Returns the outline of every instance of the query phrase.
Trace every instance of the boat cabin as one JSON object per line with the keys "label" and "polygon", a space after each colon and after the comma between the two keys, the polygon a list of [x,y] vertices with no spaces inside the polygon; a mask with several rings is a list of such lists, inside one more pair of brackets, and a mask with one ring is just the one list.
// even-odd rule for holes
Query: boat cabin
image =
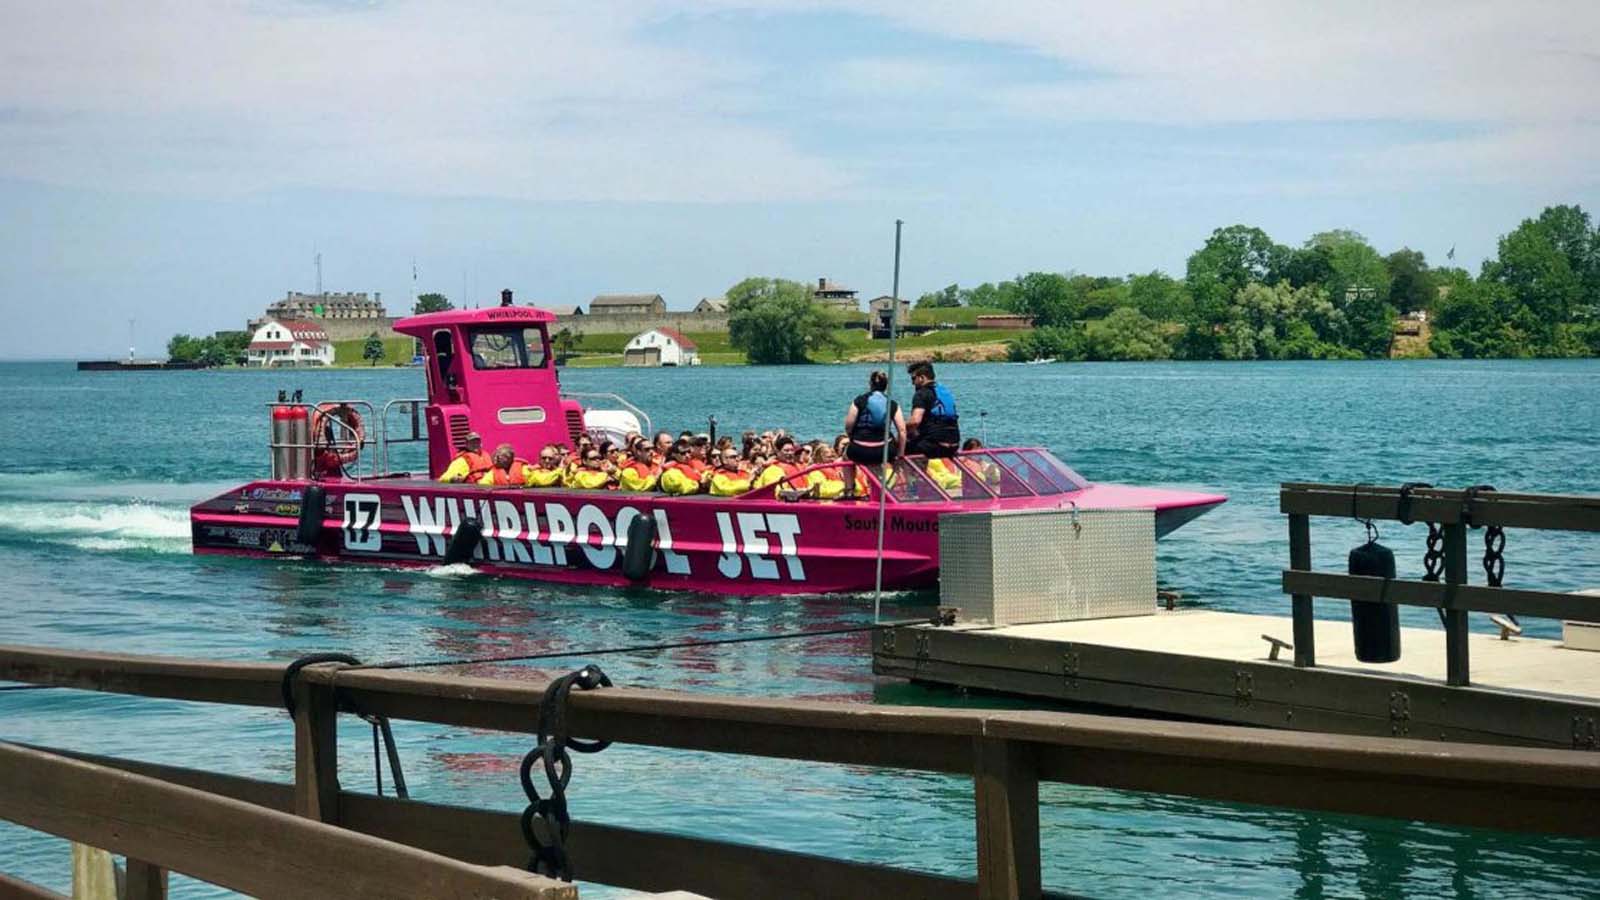
{"label": "boat cabin", "polygon": [[519,456],[532,459],[547,442],[574,446],[584,427],[583,411],[577,400],[562,398],[547,329],[556,316],[544,310],[510,304],[510,291],[505,291],[500,307],[431,313],[400,319],[393,328],[420,341],[427,379],[428,401],[425,410],[428,435],[430,472],[441,472],[464,446],[469,431],[481,435],[485,451],[505,442],[515,447]]}

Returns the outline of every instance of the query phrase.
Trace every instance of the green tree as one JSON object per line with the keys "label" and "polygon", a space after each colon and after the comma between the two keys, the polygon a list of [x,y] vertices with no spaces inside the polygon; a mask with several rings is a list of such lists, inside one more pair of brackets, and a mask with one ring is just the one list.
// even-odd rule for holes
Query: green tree
{"label": "green tree", "polygon": [[1273,285],[1253,283],[1240,290],[1230,305],[1227,324],[1220,331],[1218,353],[1224,359],[1308,359],[1346,358],[1355,354],[1321,336],[1344,330],[1343,314],[1334,305],[1320,286],[1293,287],[1285,280]]}
{"label": "green tree", "polygon": [[1169,358],[1171,350],[1157,323],[1130,306],[1115,308],[1097,327],[1089,328],[1087,335],[1087,356],[1092,359],[1120,361],[1151,360]]}
{"label": "green tree", "polygon": [[748,360],[755,364],[788,364],[809,362],[809,353],[826,349],[841,350],[842,346],[825,311],[812,301],[810,286],[787,280],[757,277],[744,279],[727,291],[730,345],[746,352]]}
{"label": "green tree", "polygon": [[962,293],[958,285],[953,283],[938,291],[926,293],[920,296],[916,302],[917,308],[938,308],[957,307],[961,305]]}
{"label": "green tree", "polygon": [[1437,297],[1437,286],[1434,274],[1429,268],[1422,252],[1403,248],[1387,256],[1384,261],[1390,276],[1390,301],[1399,313],[1430,309]]}
{"label": "green tree", "polygon": [[[1569,256],[1557,243],[1558,237],[1542,220],[1525,220],[1514,230],[1500,239],[1496,259],[1485,262],[1480,280],[1494,281],[1508,289],[1511,308],[1501,307],[1502,322],[1530,335],[1535,344],[1533,353],[1540,353],[1553,344],[1555,326],[1569,320],[1573,312],[1583,305],[1583,286],[1579,274],[1573,271]],[[1525,308],[1529,316],[1519,318],[1516,313]]]}
{"label": "green tree", "polygon": [[1197,307],[1203,315],[1221,315],[1238,291],[1251,283],[1270,283],[1278,279],[1289,255],[1288,249],[1278,245],[1261,229],[1243,225],[1234,225],[1215,230],[1202,247],[1189,257],[1186,270],[1186,283]]}
{"label": "green tree", "polygon": [[1288,281],[1294,288],[1326,284],[1333,274],[1333,266],[1331,248],[1323,245],[1313,245],[1289,251],[1285,259],[1281,273],[1282,279]]}
{"label": "green tree", "polygon": [[558,365],[565,364],[574,352],[577,341],[570,328],[563,327],[553,336],[551,340],[555,355],[555,360]]}
{"label": "green tree", "polygon": [[385,352],[383,342],[375,331],[369,336],[364,345],[362,355],[364,359],[368,360],[371,367],[384,358]]}
{"label": "green tree", "polygon": [[440,293],[426,293],[418,296],[413,309],[414,314],[420,314],[450,310],[454,308],[446,296]]}
{"label": "green tree", "polygon": [[1169,322],[1183,320],[1192,310],[1192,304],[1182,283],[1157,270],[1144,275],[1131,276],[1128,282],[1129,300],[1131,305],[1144,315],[1157,321]]}
{"label": "green tree", "polygon": [[170,338],[167,347],[167,353],[169,358],[174,361],[190,362],[197,361],[204,349],[203,339],[195,338],[187,334],[179,333]]}
{"label": "green tree", "polygon": [[1013,361],[1023,362],[1044,359],[1053,359],[1059,361],[1076,361],[1084,358],[1086,342],[1083,329],[1074,323],[1061,326],[1048,326],[1036,328],[1007,343],[1008,357]]}
{"label": "green tree", "polygon": [[1512,329],[1508,328],[1502,316],[1502,310],[1512,306],[1510,292],[1504,285],[1491,281],[1469,281],[1455,284],[1437,303],[1432,317],[1433,331],[1429,347],[1437,357],[1470,359],[1525,355],[1528,348],[1518,346]]}
{"label": "green tree", "polygon": [[1562,205],[1544,209],[1536,221],[1558,251],[1567,258],[1570,269],[1578,278],[1589,303],[1600,300],[1600,266],[1600,232],[1592,231],[1590,217],[1581,207]]}
{"label": "green tree", "polygon": [[1035,326],[1055,326],[1068,324],[1074,320],[1075,307],[1072,287],[1068,276],[1056,273],[1033,272],[1015,279],[1015,293],[1007,307],[1016,312],[1033,316]]}

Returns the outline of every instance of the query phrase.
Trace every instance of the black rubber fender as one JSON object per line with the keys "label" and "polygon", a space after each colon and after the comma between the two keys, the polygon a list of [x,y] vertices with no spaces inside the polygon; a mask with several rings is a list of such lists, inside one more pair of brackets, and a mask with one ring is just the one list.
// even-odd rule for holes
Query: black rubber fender
{"label": "black rubber fender", "polygon": [[628,579],[635,582],[645,582],[654,566],[656,551],[657,524],[653,515],[646,512],[635,516],[629,523],[627,531],[627,543],[623,557],[623,572]]}
{"label": "black rubber fender", "polygon": [[324,518],[326,511],[326,500],[324,487],[318,484],[311,484],[304,488],[295,538],[298,543],[311,546],[314,550],[319,548],[321,535],[324,528]]}
{"label": "black rubber fender", "polygon": [[444,560],[446,565],[469,562],[482,540],[483,525],[479,519],[470,517],[463,520],[456,528],[447,547]]}

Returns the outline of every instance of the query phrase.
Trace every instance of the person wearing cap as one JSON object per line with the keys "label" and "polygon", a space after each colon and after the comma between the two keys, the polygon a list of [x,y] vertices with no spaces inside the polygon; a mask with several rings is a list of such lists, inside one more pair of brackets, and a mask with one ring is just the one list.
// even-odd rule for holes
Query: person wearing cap
{"label": "person wearing cap", "polygon": [[711,440],[708,434],[701,433],[693,436],[690,440],[691,452],[689,460],[690,466],[694,468],[702,484],[708,480],[714,467],[710,458]]}
{"label": "person wearing cap", "polygon": [[474,431],[468,433],[463,443],[464,448],[459,452],[439,478],[440,483],[477,483],[495,464],[490,456],[481,450],[482,439],[479,434]]}
{"label": "person wearing cap", "polygon": [[530,466],[526,473],[525,486],[535,488],[561,487],[566,473],[563,464],[562,446],[550,442],[540,452],[537,466]]}
{"label": "person wearing cap", "polygon": [[483,486],[506,487],[523,487],[527,485],[528,475],[532,467],[526,460],[516,457],[514,447],[508,443],[503,443],[496,448],[492,458],[493,466],[476,482]]}

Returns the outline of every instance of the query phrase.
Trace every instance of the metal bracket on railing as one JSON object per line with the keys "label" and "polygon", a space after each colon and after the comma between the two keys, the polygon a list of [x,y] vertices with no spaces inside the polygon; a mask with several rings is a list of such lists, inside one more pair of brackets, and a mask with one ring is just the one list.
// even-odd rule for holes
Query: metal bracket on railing
{"label": "metal bracket on railing", "polygon": [[1590,716],[1574,716],[1572,720],[1572,749],[1593,751],[1600,747],[1600,729],[1595,718]]}
{"label": "metal bracket on railing", "polygon": [[1234,692],[1236,705],[1244,706],[1250,704],[1253,700],[1253,674],[1243,670],[1236,670],[1234,674]]}
{"label": "metal bracket on railing", "polygon": [[1081,657],[1077,651],[1067,650],[1062,657],[1062,668],[1064,684],[1067,689],[1075,689],[1077,685],[1077,679],[1080,671]]}
{"label": "metal bracket on railing", "polygon": [[1390,693],[1389,704],[1389,716],[1392,734],[1396,736],[1406,736],[1409,732],[1409,722],[1411,718],[1409,696],[1405,691],[1394,691]]}

